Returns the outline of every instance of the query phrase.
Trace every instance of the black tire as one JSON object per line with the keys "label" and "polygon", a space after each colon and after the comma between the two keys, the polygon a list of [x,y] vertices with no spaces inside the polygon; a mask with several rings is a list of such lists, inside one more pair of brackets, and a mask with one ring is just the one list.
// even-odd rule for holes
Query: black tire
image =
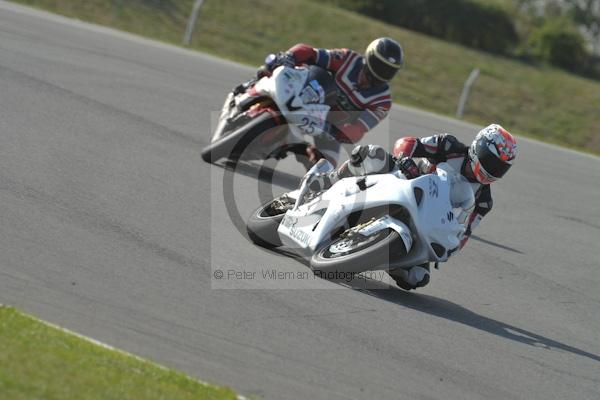
{"label": "black tire", "polygon": [[[352,239],[340,237],[333,240],[333,241],[317,250],[313,255],[310,262],[312,269],[316,271],[331,272],[362,272],[368,270],[374,269],[383,265],[388,265],[390,261],[399,255],[406,254],[404,243],[398,233],[391,229],[385,229],[365,238],[363,235],[357,235]],[[333,253],[330,249],[335,246],[341,247],[344,241],[363,241],[356,244],[354,248],[351,247],[348,252]]]}
{"label": "black tire", "polygon": [[259,135],[278,125],[270,114],[265,112],[238,129],[223,137],[211,143],[200,152],[203,160],[208,163],[212,163],[217,161],[222,158],[226,158],[233,161],[237,161],[243,153],[243,152],[252,142]]}
{"label": "black tire", "polygon": [[274,213],[270,207],[274,202],[281,198],[277,198],[264,205],[261,206],[252,213],[247,222],[247,232],[250,240],[261,247],[270,248],[282,246],[282,243],[277,232],[277,230],[285,214],[285,210],[279,213]]}

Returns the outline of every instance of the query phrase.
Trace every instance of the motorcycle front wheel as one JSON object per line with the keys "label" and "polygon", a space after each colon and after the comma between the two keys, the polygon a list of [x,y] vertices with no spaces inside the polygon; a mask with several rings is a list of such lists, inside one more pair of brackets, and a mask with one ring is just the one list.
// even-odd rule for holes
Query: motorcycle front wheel
{"label": "motorcycle front wheel", "polygon": [[278,126],[278,124],[270,114],[265,112],[256,117],[236,130],[212,142],[201,151],[201,157],[205,162],[212,163],[222,158],[225,158],[232,161],[238,161],[243,154],[244,150],[249,146],[256,137],[265,132]]}
{"label": "motorcycle front wheel", "polygon": [[374,269],[380,269],[388,266],[392,258],[399,254],[405,253],[405,245],[397,232],[391,229],[385,229],[368,236],[364,236],[357,233],[350,236],[340,236],[328,244],[322,247],[313,254],[310,263],[312,269],[316,271],[333,272],[361,272]]}
{"label": "motorcycle front wheel", "polygon": [[247,229],[248,237],[256,244],[262,247],[269,248],[277,247],[282,245],[281,241],[277,232],[279,226],[285,214],[285,212],[293,207],[295,200],[283,195],[258,208],[252,213],[247,222]]}

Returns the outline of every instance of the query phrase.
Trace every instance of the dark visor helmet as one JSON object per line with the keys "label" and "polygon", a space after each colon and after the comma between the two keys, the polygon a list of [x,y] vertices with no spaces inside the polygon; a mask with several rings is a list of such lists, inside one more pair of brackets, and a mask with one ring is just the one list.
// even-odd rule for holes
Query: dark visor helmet
{"label": "dark visor helmet", "polygon": [[390,38],[378,38],[369,44],[365,53],[365,58],[367,66],[367,70],[375,82],[372,83],[379,84],[391,81],[402,66],[404,61],[404,56],[402,48],[398,42]]}
{"label": "dark visor helmet", "polygon": [[507,131],[499,125],[492,124],[480,131],[476,136],[469,149],[469,156],[473,172],[477,181],[483,184],[489,184],[503,177],[512,165],[517,154],[517,146],[515,138]]}

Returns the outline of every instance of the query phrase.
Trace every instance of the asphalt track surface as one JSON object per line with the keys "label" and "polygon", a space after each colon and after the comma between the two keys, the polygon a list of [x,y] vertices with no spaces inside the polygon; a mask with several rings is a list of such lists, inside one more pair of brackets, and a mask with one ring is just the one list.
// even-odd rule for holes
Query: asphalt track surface
{"label": "asphalt track surface", "polygon": [[[0,0],[0,302],[18,306],[45,319],[130,352],[185,371],[196,377],[233,387],[242,394],[281,399],[600,399],[600,280],[598,246],[600,235],[600,159],[521,138],[519,161],[507,177],[493,188],[495,206],[463,253],[433,273],[432,284],[416,293],[387,288],[386,278],[345,283],[323,280],[276,282],[273,289],[217,290],[214,271],[272,269],[306,273],[307,267],[296,260],[252,246],[225,213],[222,168],[203,163],[198,152],[209,138],[211,111],[218,109],[226,91],[251,73],[247,67],[10,5]],[[399,135],[449,131],[468,141],[478,127],[416,110],[396,106],[387,125],[369,137],[371,142],[386,144]],[[224,194],[237,200],[242,219],[258,204],[256,171],[251,166],[234,175],[233,190]],[[294,185],[301,169],[288,159],[277,168],[275,193]]]}

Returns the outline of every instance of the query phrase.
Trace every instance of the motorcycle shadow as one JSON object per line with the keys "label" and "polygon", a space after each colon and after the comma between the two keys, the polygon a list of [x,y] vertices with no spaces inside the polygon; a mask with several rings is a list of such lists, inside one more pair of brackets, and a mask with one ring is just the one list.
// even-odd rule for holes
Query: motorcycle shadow
{"label": "motorcycle shadow", "polygon": [[499,337],[527,345],[548,349],[561,350],[599,362],[600,356],[515,326],[476,313],[458,304],[429,295],[413,292],[407,292],[399,288],[392,287],[384,282],[371,279],[367,284],[361,280],[357,282],[347,282],[348,287],[379,299],[386,301],[440,318],[462,324]]}
{"label": "motorcycle shadow", "polygon": [[476,235],[472,235],[470,239],[492,246],[505,250],[522,255],[525,254],[524,252],[514,248],[493,241],[487,240],[481,237]]}
{"label": "motorcycle shadow", "polygon": [[[462,306],[447,300],[421,293],[404,291],[393,284],[381,278],[388,274],[384,271],[369,271],[355,276],[351,279],[319,277],[328,281],[385,301],[434,316],[465,325],[470,327],[505,339],[531,346],[547,349],[560,350],[600,362],[600,356],[518,327],[476,313]],[[293,258],[310,268],[309,261],[283,249],[277,250],[266,250]],[[376,279],[369,277],[369,273],[373,273]]]}

